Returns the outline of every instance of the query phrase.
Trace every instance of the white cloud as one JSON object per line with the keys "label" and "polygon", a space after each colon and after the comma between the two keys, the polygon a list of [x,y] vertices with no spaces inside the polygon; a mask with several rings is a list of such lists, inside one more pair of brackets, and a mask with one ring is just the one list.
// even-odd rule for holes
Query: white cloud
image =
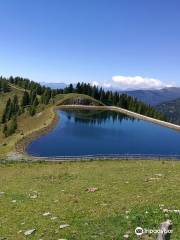
{"label": "white cloud", "polygon": [[158,79],[145,77],[139,76],[124,76],[118,75],[120,76],[113,76],[112,79],[112,86],[116,86],[123,89],[160,89],[166,87],[172,87],[172,84],[167,84]]}

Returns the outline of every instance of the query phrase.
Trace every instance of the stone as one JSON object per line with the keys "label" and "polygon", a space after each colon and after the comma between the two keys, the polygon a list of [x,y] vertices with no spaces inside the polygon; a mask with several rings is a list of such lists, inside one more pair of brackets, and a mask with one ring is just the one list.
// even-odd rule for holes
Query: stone
{"label": "stone", "polygon": [[171,235],[172,231],[172,224],[171,220],[166,220],[165,222],[161,223],[160,228],[160,230],[156,240],[170,240]]}
{"label": "stone", "polygon": [[46,212],[41,215],[46,216],[48,216],[52,214],[50,212]]}
{"label": "stone", "polygon": [[39,196],[35,195],[30,195],[31,200],[32,199],[35,199]]}
{"label": "stone", "polygon": [[170,211],[167,209],[163,209],[164,214],[165,213],[168,213]]}
{"label": "stone", "polygon": [[173,209],[174,213],[180,214],[180,210],[174,210]]}
{"label": "stone", "polygon": [[124,240],[129,239],[129,235],[127,234],[126,234],[123,236]]}
{"label": "stone", "polygon": [[85,190],[88,192],[95,192],[99,189],[96,187],[91,187]]}
{"label": "stone", "polygon": [[26,230],[24,233],[25,236],[27,236],[32,234],[37,230],[35,229],[28,229],[30,230]]}
{"label": "stone", "polygon": [[61,226],[60,224],[60,229],[61,229],[71,226],[68,224],[62,224]]}

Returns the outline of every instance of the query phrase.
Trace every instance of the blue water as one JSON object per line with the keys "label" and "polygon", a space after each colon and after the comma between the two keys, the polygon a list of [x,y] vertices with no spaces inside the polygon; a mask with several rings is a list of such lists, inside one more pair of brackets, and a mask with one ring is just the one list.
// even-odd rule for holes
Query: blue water
{"label": "blue water", "polygon": [[101,154],[105,155],[118,154],[146,154],[169,155],[180,155],[180,132],[173,130],[148,122],[130,118],[123,114],[105,111],[83,110],[75,110],[71,111],[58,111],[59,121],[53,130],[45,135],[41,136],[28,145],[27,152],[32,155],[48,157],[49,156],[71,156],[94,155]]}

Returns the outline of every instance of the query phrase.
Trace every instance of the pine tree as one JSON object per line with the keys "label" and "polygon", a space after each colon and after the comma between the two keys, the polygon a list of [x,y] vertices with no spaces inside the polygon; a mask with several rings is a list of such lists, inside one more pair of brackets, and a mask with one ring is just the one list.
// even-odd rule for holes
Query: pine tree
{"label": "pine tree", "polygon": [[12,112],[12,103],[10,97],[7,101],[5,109],[4,109],[1,122],[4,123],[10,119]]}
{"label": "pine tree", "polygon": [[14,95],[13,102],[12,101],[13,109],[13,115],[18,115],[19,111],[19,108],[18,99],[17,95]]}
{"label": "pine tree", "polygon": [[51,96],[51,90],[50,89],[46,89],[43,94],[41,98],[41,101],[42,103],[47,105],[49,103]]}
{"label": "pine tree", "polygon": [[17,122],[16,117],[13,117],[10,122],[8,126],[8,131],[7,129],[8,135],[9,136],[11,135],[16,131],[17,127]]}
{"label": "pine tree", "polygon": [[30,105],[28,104],[30,104],[30,100],[29,93],[26,91],[25,90],[22,98],[21,105],[23,107]]}
{"label": "pine tree", "polygon": [[14,134],[17,128],[17,122],[16,117],[13,117],[8,124],[9,125],[5,124],[4,123],[3,132],[5,136],[6,137],[7,137],[13,134],[13,132]]}
{"label": "pine tree", "polygon": [[6,138],[7,136],[7,131],[8,129],[7,124],[4,124],[3,129],[3,133],[5,136]]}
{"label": "pine tree", "polygon": [[34,106],[36,107],[39,103],[37,96],[36,96],[34,100],[33,105]]}
{"label": "pine tree", "polygon": [[29,102],[31,106],[32,105],[36,96],[36,92],[33,90],[31,90],[29,98]]}

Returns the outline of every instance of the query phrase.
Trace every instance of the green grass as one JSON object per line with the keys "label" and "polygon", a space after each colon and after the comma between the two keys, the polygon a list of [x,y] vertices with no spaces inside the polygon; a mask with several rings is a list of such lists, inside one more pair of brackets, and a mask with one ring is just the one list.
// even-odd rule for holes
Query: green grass
{"label": "green grass", "polygon": [[68,94],[60,94],[55,97],[56,106],[57,105],[61,105],[66,104],[70,102],[72,102],[71,105],[72,103],[73,105],[73,101],[77,99],[81,99],[85,101],[89,101],[91,104],[100,106],[105,104],[101,103],[103,102],[97,100],[90,96],[84,94],[70,93]]}
{"label": "green grass", "polygon": [[[168,213],[168,217],[159,207],[160,204],[165,204],[163,208],[174,209],[180,209],[180,177],[179,179],[180,166],[179,162],[146,161],[91,161],[93,162],[55,163],[8,163],[0,165],[0,192],[5,192],[0,198],[0,237],[6,237],[10,240],[33,239],[53,240],[60,239],[83,240],[96,239],[100,240],[109,239],[123,239],[123,235],[128,232],[131,239],[137,239],[134,233],[134,229],[138,226],[150,229],[158,229],[161,222],[170,218],[173,222],[173,229],[172,240],[178,240],[180,235],[180,215],[173,213]],[[35,233],[28,237],[23,236],[25,230],[36,228]],[[85,190],[89,187],[97,187],[98,191],[90,194]],[[69,227],[62,229],[58,228],[60,224],[69,224]],[[141,239],[155,239],[155,236],[151,235]],[[29,195],[33,195],[37,193],[38,197],[32,200]],[[51,212],[50,216],[41,216],[46,212]],[[51,217],[58,217],[52,221]],[[163,174],[159,178],[157,174]],[[15,204],[11,200],[16,200]],[[156,178],[151,181],[150,178]]]}

